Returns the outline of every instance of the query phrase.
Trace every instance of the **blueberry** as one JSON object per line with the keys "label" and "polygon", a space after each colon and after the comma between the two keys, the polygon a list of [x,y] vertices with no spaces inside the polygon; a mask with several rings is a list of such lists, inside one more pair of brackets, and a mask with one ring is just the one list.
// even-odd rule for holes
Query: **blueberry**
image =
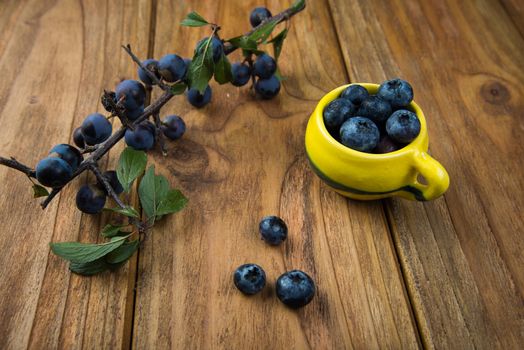
{"label": "blueberry", "polygon": [[49,157],[57,157],[62,159],[66,161],[70,166],[73,172],[75,171],[83,160],[83,156],[78,149],[70,145],[66,144],[60,144],[53,147],[49,153]]}
{"label": "blueberry", "polygon": [[284,221],[280,218],[276,216],[268,216],[263,218],[259,224],[259,231],[262,238],[265,242],[271,245],[278,245],[287,239],[288,230],[286,225]]}
{"label": "blueberry", "polygon": [[383,82],[380,86],[378,92],[378,96],[389,102],[393,108],[405,107],[409,105],[413,99],[414,96],[412,87],[409,83],[401,79],[397,78]]}
{"label": "blueberry", "polygon": [[170,82],[174,82],[182,79],[186,74],[187,66],[183,58],[175,54],[168,54],[161,58],[158,62],[158,71],[165,81]]}
{"label": "blueberry", "polygon": [[262,79],[267,79],[271,77],[276,71],[277,67],[276,61],[269,55],[264,53],[258,56],[254,63],[253,70],[255,75]]}
{"label": "blueberry", "polygon": [[140,107],[144,105],[146,94],[144,86],[139,82],[135,80],[124,80],[117,85],[115,92],[116,95],[115,98],[117,102],[124,97],[123,103],[124,107],[128,110],[133,110]]}
{"label": "blueberry", "polygon": [[[221,58],[221,57],[224,53],[223,44],[221,40],[214,36],[213,35],[210,45],[212,49],[213,60],[216,64]],[[205,37],[198,42],[195,51],[195,53],[199,53],[199,54],[203,52],[206,43],[209,38]]]}
{"label": "blueberry", "polygon": [[414,140],[418,135],[420,131],[421,125],[419,120],[416,114],[410,111],[406,110],[398,110],[393,113],[388,119],[386,123],[386,131],[389,136],[395,141],[406,144]]}
{"label": "blueberry", "polygon": [[[142,62],[143,66],[154,74],[158,77],[159,77],[158,72],[158,61],[154,59],[147,59]],[[153,80],[148,75],[145,70],[139,67],[138,70],[138,74],[139,78],[144,84],[149,85],[153,85],[155,84]]]}
{"label": "blueberry", "polygon": [[112,125],[102,114],[94,113],[89,115],[83,122],[81,126],[81,131],[85,141],[86,145],[95,145],[103,142],[109,138],[112,132]]}
{"label": "blueberry", "polygon": [[279,79],[274,75],[267,79],[258,79],[255,84],[255,91],[261,98],[266,99],[271,99],[276,96],[277,96],[280,90],[281,86]]}
{"label": "blueberry", "polygon": [[127,118],[131,121],[133,121],[137,119],[143,114],[144,110],[144,106],[139,106],[138,108],[130,110],[125,109],[127,110],[125,111]]}
{"label": "blueberry", "polygon": [[232,85],[237,86],[242,86],[248,83],[251,77],[250,67],[246,64],[242,63],[234,63],[231,68],[232,72],[232,82],[231,80]]}
{"label": "blueberry", "polygon": [[257,7],[252,10],[252,11],[250,15],[250,22],[252,26],[253,27],[257,27],[264,20],[272,16],[271,12],[266,8],[264,7]]}
{"label": "blueberry", "polygon": [[206,105],[210,102],[212,95],[212,91],[211,87],[207,86],[204,92],[204,94],[202,94],[196,89],[189,89],[187,93],[187,99],[191,105],[192,105],[197,108],[200,108]]}
{"label": "blueberry", "polygon": [[361,104],[358,110],[357,115],[370,119],[376,123],[380,123],[385,121],[391,115],[392,111],[390,104],[386,101],[376,95],[372,95],[365,99]]}
{"label": "blueberry", "polygon": [[73,171],[70,165],[64,160],[60,158],[56,157],[48,157],[39,161],[36,167],[36,177],[40,184],[47,187],[58,188],[63,186],[69,182],[72,177]]}
{"label": "blueberry", "polygon": [[283,274],[277,279],[276,286],[276,294],[280,301],[290,308],[296,309],[307,305],[313,299],[315,292],[315,282],[305,272],[298,270],[292,270]]}
{"label": "blueberry", "polygon": [[323,118],[327,129],[331,131],[334,130],[338,130],[343,123],[348,119],[353,116],[356,111],[357,107],[353,103],[347,99],[341,98],[337,98],[329,103],[323,110]]}
{"label": "blueberry", "polygon": [[370,119],[358,116],[349,119],[343,123],[340,129],[340,134],[341,142],[346,146],[353,149],[364,152],[370,152],[375,148],[379,140],[380,134],[376,125]]}
{"label": "blueberry", "polygon": [[79,128],[76,128],[73,133],[73,140],[75,144],[78,147],[82,149],[83,148],[86,146],[84,137],[82,133],[80,126]]}
{"label": "blueberry", "polygon": [[[116,171],[112,170],[108,171],[105,171],[102,176],[108,181],[114,191],[117,195],[123,192],[123,187],[118,179],[118,177]],[[97,181],[97,185],[107,194],[105,188],[105,187],[102,183],[98,182]]]}
{"label": "blueberry", "polygon": [[382,154],[396,151],[396,150],[400,149],[400,146],[396,143],[389,137],[386,135],[382,137],[381,137],[377,145],[373,151],[375,153]]}
{"label": "blueberry", "polygon": [[340,97],[343,98],[350,100],[352,103],[358,105],[362,103],[369,95],[367,89],[360,85],[351,85],[345,89],[341,94]]}
{"label": "blueberry", "polygon": [[154,124],[152,127],[150,123],[142,123],[136,126],[135,130],[127,129],[125,133],[125,140],[126,144],[136,150],[140,150],[145,151],[154,148],[155,138]]}
{"label": "blueberry", "polygon": [[163,120],[162,125],[162,130],[165,136],[172,140],[176,140],[181,138],[185,132],[186,126],[182,118],[176,115],[170,115]]}
{"label": "blueberry", "polygon": [[248,295],[252,295],[257,293],[261,291],[264,287],[266,283],[266,276],[264,271],[259,265],[253,264],[245,264],[240,266],[235,270],[233,278],[235,286],[243,293]]}
{"label": "blueberry", "polygon": [[96,214],[101,212],[104,207],[106,200],[106,196],[104,192],[99,188],[97,186],[85,184],[78,190],[76,198],[76,204],[78,209],[83,212],[89,214]]}

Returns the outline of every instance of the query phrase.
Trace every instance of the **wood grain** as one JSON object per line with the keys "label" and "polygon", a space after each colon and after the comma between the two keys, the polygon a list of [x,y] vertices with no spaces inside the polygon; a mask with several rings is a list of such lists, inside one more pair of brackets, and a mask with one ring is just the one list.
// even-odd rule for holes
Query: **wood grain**
{"label": "wood grain", "polygon": [[[381,203],[351,203],[326,188],[310,170],[304,155],[303,139],[306,122],[318,99],[331,89],[346,82],[347,78],[327,5],[325,1],[309,1],[307,10],[294,18],[279,64],[286,79],[279,97],[271,101],[255,100],[248,88],[213,85],[213,99],[210,105],[200,110],[190,107],[183,97],[172,102],[162,114],[177,113],[186,120],[188,131],[181,141],[169,144],[169,155],[166,159],[154,152],[157,170],[165,175],[190,198],[189,207],[157,226],[140,251],[133,347],[140,348],[380,348],[418,348],[417,336]],[[206,18],[222,25],[221,37],[231,37],[248,30],[248,14],[260,1],[173,2],[160,0],[157,7],[154,56],[158,58],[167,53],[176,52],[186,57],[192,55],[193,44],[210,32],[205,29],[179,28],[179,22],[191,10],[196,10]],[[317,281],[318,293],[311,305],[296,312],[286,309],[277,299],[272,285],[281,273],[294,268],[303,269]],[[237,265],[254,261],[266,269],[269,287],[260,295],[245,298],[232,284],[232,274]],[[282,247],[271,248],[258,239],[257,227],[262,215],[279,214],[288,222],[290,237]],[[274,13],[286,6],[288,2],[271,1],[266,4]]]}
{"label": "wood grain", "polygon": [[429,124],[431,153],[447,167],[451,178],[451,186],[445,197],[430,203],[413,203],[394,199],[386,201],[388,216],[424,344],[432,348],[518,348],[524,341],[524,265],[522,233],[524,229],[523,172],[524,166],[523,127],[521,116],[524,109],[524,40],[505,10],[498,1],[457,2],[347,1],[329,0],[346,63],[350,66],[351,81],[379,82],[389,77],[400,76],[413,83],[416,101],[423,107]]}
{"label": "wood grain", "polygon": [[[99,1],[78,2],[66,1],[14,1],[0,4],[0,68],[5,72],[0,87],[0,120],[2,124],[0,147],[3,155],[15,155],[22,161],[33,165],[55,144],[69,141],[73,128],[79,125],[86,114],[102,110],[99,100],[103,88],[112,88],[122,77],[131,75],[135,70],[119,45],[123,43],[132,42],[136,51],[145,54],[148,48],[151,7],[148,2],[113,1],[109,2]],[[2,248],[0,256],[0,276],[3,286],[0,291],[0,343],[4,349],[95,348],[128,347],[130,319],[133,311],[128,302],[133,299],[133,290],[129,283],[135,276],[133,269],[123,268],[115,273],[86,278],[73,275],[68,271],[66,263],[49,252],[49,242],[78,240],[92,243],[99,239],[99,229],[107,220],[106,216],[101,217],[81,215],[74,203],[77,187],[87,180],[86,175],[74,181],[46,211],[41,211],[38,200],[33,200],[29,180],[3,166],[0,170],[0,207],[3,213],[0,217]]]}

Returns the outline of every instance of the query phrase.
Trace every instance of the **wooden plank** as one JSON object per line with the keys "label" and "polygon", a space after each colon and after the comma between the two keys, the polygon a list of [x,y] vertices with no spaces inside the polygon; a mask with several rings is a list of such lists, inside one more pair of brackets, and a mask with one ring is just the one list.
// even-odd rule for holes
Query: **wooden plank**
{"label": "wooden plank", "polygon": [[[20,1],[1,6],[7,6],[0,16],[0,67],[4,72],[0,93],[1,148],[3,155],[15,155],[22,161],[33,165],[55,144],[68,141],[73,130],[89,112],[104,110],[98,101],[103,88],[113,88],[122,77],[134,75],[135,67],[119,46],[123,43],[131,42],[138,53],[145,54],[148,48],[151,6],[148,2],[112,1],[73,2],[69,1]],[[33,348],[38,349],[59,348],[105,348],[128,347],[132,309],[129,304],[133,297],[134,271],[126,267],[113,274],[107,273],[91,278],[80,277],[69,273],[66,263],[49,252],[49,242],[75,240],[93,242],[99,239],[99,228],[107,221],[107,217],[81,215],[74,204],[77,187],[88,180],[85,175],[75,181],[44,211],[40,210],[39,201],[32,200],[29,180],[9,169],[0,167],[0,178],[2,215],[0,215],[2,250],[0,257],[0,275],[3,286],[0,290],[0,342],[5,349]]]}
{"label": "wooden plank", "polygon": [[412,2],[348,1],[330,0],[331,9],[352,81],[379,82],[389,77],[400,76],[414,84],[416,101],[423,107],[429,123],[431,153],[447,167],[451,178],[451,186],[445,197],[430,203],[416,203],[393,199],[386,201],[389,219],[419,326],[426,346],[440,348],[518,348],[524,341],[524,310],[523,306],[524,264],[522,233],[524,229],[524,185],[523,181],[524,153],[521,116],[524,105],[524,40],[498,1],[471,1]]}
{"label": "wooden plank", "polygon": [[522,1],[514,0],[500,0],[501,4],[505,9],[508,15],[512,20],[515,26],[519,29],[520,33],[524,36],[524,5]]}
{"label": "wooden plank", "polygon": [[[183,116],[189,129],[181,141],[170,144],[167,159],[154,152],[157,170],[165,175],[190,198],[189,206],[182,212],[156,226],[140,251],[133,347],[140,348],[380,348],[416,348],[419,344],[381,204],[349,202],[326,188],[311,172],[305,159],[303,141],[306,122],[316,103],[328,91],[347,80],[326,1],[309,1],[306,11],[293,18],[291,32],[283,50],[280,67],[287,79],[278,98],[271,101],[255,100],[248,89],[213,85],[213,101],[201,111],[190,107],[183,97],[177,98],[166,107],[163,116],[173,113]],[[174,51],[186,57],[192,55],[193,44],[210,32],[206,29],[180,28],[179,23],[188,11],[195,10],[211,21],[222,24],[221,37],[230,37],[249,30],[248,14],[260,1],[195,1],[190,4],[160,0],[157,9],[155,37],[155,58]],[[311,305],[294,313],[278,302],[272,285],[281,273],[292,268],[304,269],[317,281],[318,293]],[[236,267],[245,262],[257,262],[265,268],[269,286],[260,296],[244,297],[232,284],[232,273]],[[288,222],[290,238],[281,248],[271,248],[259,240],[257,226],[261,216],[279,214]],[[269,1],[265,4],[275,12],[291,2]]]}

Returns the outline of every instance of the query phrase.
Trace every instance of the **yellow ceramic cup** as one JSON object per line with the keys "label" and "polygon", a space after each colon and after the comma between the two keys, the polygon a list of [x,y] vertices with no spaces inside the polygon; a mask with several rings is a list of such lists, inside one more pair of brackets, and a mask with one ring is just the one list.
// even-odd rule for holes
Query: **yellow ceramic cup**
{"label": "yellow ceramic cup", "polygon": [[[328,103],[337,98],[348,85],[344,85],[331,91],[321,99],[309,120],[306,131],[305,140],[306,152],[311,165],[316,174],[325,182],[339,193],[347,197],[362,200],[371,200],[395,196],[421,201],[432,200],[442,195],[447,189],[449,185],[449,177],[444,167],[427,153],[428,147],[428,136],[426,122],[422,111],[416,103],[412,102],[409,108],[417,114],[421,124],[421,130],[416,139],[401,149],[396,151],[384,154],[373,154],[357,151],[344,146],[331,136],[324,125],[323,116],[323,110]],[[379,85],[373,84],[361,83],[360,85],[366,88],[370,94],[376,94]],[[417,180],[419,174],[425,178],[427,184],[423,184]]]}

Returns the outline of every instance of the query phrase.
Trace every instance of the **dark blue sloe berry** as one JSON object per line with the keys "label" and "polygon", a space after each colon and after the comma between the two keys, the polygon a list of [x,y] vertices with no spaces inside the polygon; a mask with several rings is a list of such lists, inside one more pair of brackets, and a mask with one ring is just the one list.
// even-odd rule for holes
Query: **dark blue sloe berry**
{"label": "dark blue sloe berry", "polygon": [[373,121],[378,124],[383,122],[392,114],[392,109],[389,103],[376,95],[372,95],[365,99],[361,104],[356,114],[359,116],[365,117]]}
{"label": "dark blue sloe berry", "polygon": [[89,214],[96,214],[102,211],[105,205],[106,199],[106,194],[98,186],[87,184],[85,184],[78,190],[76,198],[76,204],[78,209],[83,212]]}
{"label": "dark blue sloe berry", "polygon": [[255,75],[262,79],[267,79],[271,77],[276,72],[277,66],[276,61],[269,55],[264,53],[258,56],[254,63],[253,70]]}
{"label": "dark blue sloe berry", "polygon": [[127,129],[125,133],[125,140],[126,144],[136,150],[140,150],[145,151],[152,149],[154,147],[155,139],[155,127],[149,123],[145,122],[140,124],[136,126],[134,130]]}
{"label": "dark blue sloe berry", "polygon": [[83,122],[81,126],[81,131],[85,141],[86,145],[95,145],[103,142],[108,139],[111,135],[112,131],[112,125],[102,114],[94,113],[89,115]]}
{"label": "dark blue sloe berry", "polygon": [[255,91],[261,98],[266,99],[271,99],[278,95],[281,87],[280,80],[274,75],[267,79],[258,79],[255,84]]}
{"label": "dark blue sloe berry", "polygon": [[252,11],[250,15],[250,23],[252,27],[257,27],[261,22],[270,17],[272,17],[271,13],[267,8],[263,7],[257,7],[252,10]]}
{"label": "dark blue sloe berry", "polygon": [[165,136],[172,140],[177,140],[181,138],[185,132],[186,126],[184,120],[180,117],[176,115],[170,115],[163,120],[161,128]]}
{"label": "dark blue sloe berry", "polygon": [[[154,59],[147,59],[142,62],[143,66],[150,71],[156,76],[159,77],[158,72],[158,61]],[[138,70],[138,74],[139,78],[144,84],[149,85],[153,85],[155,84],[153,80],[148,75],[145,70],[139,67]]]}
{"label": "dark blue sloe berry", "polygon": [[75,171],[83,160],[83,156],[78,149],[70,145],[66,144],[60,144],[55,146],[50,150],[49,155],[51,157],[57,157],[62,159],[66,161],[71,167],[73,172]]}
{"label": "dark blue sloe berry", "polygon": [[41,160],[37,163],[36,169],[36,177],[40,184],[47,187],[58,188],[63,186],[69,182],[72,177],[73,171],[70,165],[64,160],[60,158],[56,157],[48,157]]}
{"label": "dark blue sloe berry", "polygon": [[[124,189],[119,180],[116,171],[112,170],[108,171],[105,171],[102,176],[108,181],[114,191],[117,195],[122,193]],[[97,185],[107,194],[105,187],[102,182],[97,182]]]}
{"label": "dark blue sloe berry", "polygon": [[209,103],[212,97],[212,90],[210,86],[207,86],[204,92],[204,94],[202,94],[196,89],[189,89],[187,92],[187,99],[190,104],[197,108],[199,108],[203,107]]}
{"label": "dark blue sloe berry", "polygon": [[73,140],[76,146],[82,149],[86,146],[84,137],[82,133],[82,131],[80,127],[79,127],[75,129],[73,133]]}
{"label": "dark blue sloe berry", "polygon": [[243,293],[248,295],[252,295],[257,293],[261,291],[264,287],[266,283],[266,276],[264,270],[258,265],[249,263],[251,264],[245,264],[240,266],[235,270],[233,278],[235,286]]}
{"label": "dark blue sloe berry", "polygon": [[327,129],[331,131],[338,130],[343,123],[348,119],[353,116],[356,111],[357,107],[353,103],[347,99],[341,98],[337,98],[329,103],[323,110],[323,118]]}
{"label": "dark blue sloe berry", "polygon": [[411,85],[407,82],[401,79],[397,78],[383,82],[380,86],[377,95],[390,103],[392,107],[397,109],[403,107],[405,107],[409,105],[413,99],[414,95]]}
{"label": "dark blue sloe berry", "polygon": [[287,239],[288,229],[284,221],[280,218],[276,216],[268,216],[263,218],[259,224],[259,232],[263,240],[267,243],[271,245],[278,245]]}
{"label": "dark blue sloe berry", "polygon": [[244,63],[240,63],[236,62],[238,63],[233,63],[231,68],[232,74],[232,79],[231,81],[232,85],[240,87],[248,83],[251,77],[250,66]]}
{"label": "dark blue sloe berry", "polygon": [[421,125],[419,120],[416,114],[408,110],[398,110],[393,113],[388,119],[386,123],[386,131],[390,138],[398,142],[406,144],[414,140],[418,135],[420,131]]}
{"label": "dark blue sloe berry", "polygon": [[129,110],[126,109],[125,113],[126,113],[127,118],[131,121],[133,121],[137,119],[143,114],[144,110],[144,106],[142,105],[135,109]]}
{"label": "dark blue sloe berry", "polygon": [[183,58],[175,54],[168,54],[161,58],[158,62],[158,71],[165,81],[170,82],[174,82],[182,79],[186,75],[187,67],[186,63]]}
{"label": "dark blue sloe berry", "polygon": [[315,294],[315,284],[311,277],[304,272],[299,270],[292,270],[283,274],[277,279],[276,286],[276,293],[279,300],[287,306],[291,308],[296,309],[304,306],[311,302]]}
{"label": "dark blue sloe berry", "polygon": [[340,97],[343,98],[350,100],[352,103],[358,105],[362,103],[369,95],[367,89],[360,85],[351,85],[345,89],[341,94]]}
{"label": "dark blue sloe berry", "polygon": [[376,146],[379,140],[380,134],[376,125],[370,119],[358,116],[349,119],[343,123],[340,129],[340,137],[342,144],[357,151],[368,152],[372,151]]}
{"label": "dark blue sloe berry", "polygon": [[123,106],[128,110],[133,110],[140,107],[144,105],[146,93],[143,83],[142,85],[139,81],[133,80],[124,80],[118,84],[115,91],[115,98],[117,102],[123,99]]}
{"label": "dark blue sloe berry", "polygon": [[[224,53],[224,51],[223,44],[221,40],[214,36],[213,36],[210,44],[212,51],[213,60],[216,64]],[[205,47],[206,43],[209,38],[205,37],[198,42],[195,51],[195,53],[202,54]],[[209,47],[208,50],[210,49]]]}

